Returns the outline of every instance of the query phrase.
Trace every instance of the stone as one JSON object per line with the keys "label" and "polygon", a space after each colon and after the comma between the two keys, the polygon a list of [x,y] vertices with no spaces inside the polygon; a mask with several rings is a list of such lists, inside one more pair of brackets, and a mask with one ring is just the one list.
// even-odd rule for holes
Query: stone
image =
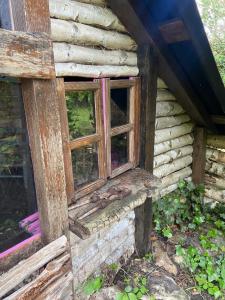
{"label": "stone", "polygon": [[101,290],[97,293],[96,293],[89,298],[89,300],[115,300],[116,298],[117,293],[121,292],[120,291],[116,286],[111,286],[113,287],[108,287]]}
{"label": "stone", "polygon": [[184,258],[182,256],[174,255],[173,256],[173,260],[176,264],[180,266],[184,264]]}
{"label": "stone", "polygon": [[155,265],[156,265],[163,268],[168,272],[176,276],[178,272],[176,265],[174,264],[170,258],[167,253],[164,249],[162,242],[159,241],[159,240],[152,242],[153,256],[153,257],[155,261]]}
{"label": "stone", "polygon": [[190,297],[186,294],[184,290],[179,287],[172,278],[158,272],[153,272],[148,278],[148,287],[150,291],[151,295],[154,295],[156,300],[190,300]]}

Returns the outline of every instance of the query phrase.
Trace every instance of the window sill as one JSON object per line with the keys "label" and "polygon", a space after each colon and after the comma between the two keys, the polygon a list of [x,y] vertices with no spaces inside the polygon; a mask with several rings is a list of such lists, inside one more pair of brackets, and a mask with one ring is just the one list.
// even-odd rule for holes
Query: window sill
{"label": "window sill", "polygon": [[[127,196],[119,200],[110,201],[106,207],[102,208],[96,207],[98,203],[90,203],[93,193],[88,195],[81,199],[74,205],[69,208],[70,230],[75,234],[82,239],[87,239],[88,237],[104,228],[109,226],[119,220],[130,211],[143,204],[148,196],[150,197],[161,183],[159,179],[144,170],[138,168],[127,172],[107,182],[105,186],[99,189],[97,193],[101,194],[106,193],[109,188],[118,186],[126,188],[130,190],[130,194]],[[143,183],[147,180],[148,181],[149,189],[147,190]],[[87,212],[90,212],[89,216]]]}

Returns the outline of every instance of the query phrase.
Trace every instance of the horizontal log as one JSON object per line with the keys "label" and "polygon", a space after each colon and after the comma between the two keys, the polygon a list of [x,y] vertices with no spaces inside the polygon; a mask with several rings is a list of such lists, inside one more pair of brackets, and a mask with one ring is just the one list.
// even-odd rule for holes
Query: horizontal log
{"label": "horizontal log", "polygon": [[107,65],[103,66],[85,65],[78,64],[72,63],[56,63],[55,67],[56,69],[56,76],[60,77],[67,76],[74,76],[92,78],[113,77],[120,77],[137,76],[139,72],[138,68],[137,67],[127,66],[113,66]]}
{"label": "horizontal log", "polygon": [[160,102],[157,102],[156,107],[156,117],[160,117],[169,116],[177,115],[185,113],[184,109],[181,106],[181,105],[174,101],[164,101]]}
{"label": "horizontal log", "polygon": [[110,49],[131,51],[135,51],[137,48],[135,41],[131,37],[126,34],[119,33],[115,31],[109,31],[97,28],[91,26],[70,21],[55,19],[51,19],[51,25],[52,37],[53,41],[58,42],[65,42],[74,44],[79,45],[87,45],[105,47],[103,48]]}
{"label": "horizontal log", "polygon": [[175,126],[180,125],[182,124],[190,121],[190,117],[187,114],[183,114],[181,115],[166,117],[164,117],[156,118],[156,124],[155,122],[156,129],[162,129]]}
{"label": "horizontal log", "polygon": [[225,135],[208,135],[207,138],[207,145],[212,147],[214,148],[225,149]]}
{"label": "horizontal log", "polygon": [[173,192],[178,188],[178,184],[176,183],[177,184],[173,184],[165,188],[160,191],[160,196],[163,197]]}
{"label": "horizontal log", "polygon": [[55,74],[53,63],[53,53],[52,48],[51,41],[48,35],[44,33],[27,33],[15,31],[11,31],[0,29],[0,75],[3,76],[19,77],[28,78],[38,78],[47,79],[54,78]]}
{"label": "horizontal log", "polygon": [[170,174],[162,179],[161,189],[164,189],[174,184],[177,184],[179,181],[188,177],[192,174],[192,170],[191,167],[186,167],[186,168],[179,170],[171,174]]}
{"label": "horizontal log", "polygon": [[154,145],[154,154],[155,156],[166,152],[170,150],[193,144],[193,135],[191,134],[186,134],[186,135],[170,140],[157,144]]}
{"label": "horizontal log", "polygon": [[191,133],[193,131],[194,125],[191,123],[187,123],[169,128],[157,130],[155,132],[155,144],[161,143],[166,141],[171,140],[178,137]]}
{"label": "horizontal log", "polygon": [[160,89],[168,89],[168,88],[164,81],[160,78],[158,78],[157,83],[157,88]]}
{"label": "horizontal log", "polygon": [[166,89],[158,89],[157,94],[157,99],[155,100],[160,101],[176,101],[176,99],[174,95]]}
{"label": "horizontal log", "polygon": [[23,261],[7,272],[0,277],[0,298],[10,291],[14,288],[33,273],[38,270],[45,265],[50,261],[63,253],[67,250],[67,240],[65,236],[63,236],[48,245],[43,248],[27,259]]}
{"label": "horizontal log", "polygon": [[108,30],[113,30],[122,32],[126,32],[125,28],[119,20],[117,16],[108,8],[104,8],[98,7],[92,4],[81,3],[76,1],[66,0],[50,0],[49,3],[50,12],[50,16],[56,18],[66,20],[71,20],[76,22],[90,25],[94,26],[101,27]]}
{"label": "horizontal log", "polygon": [[215,186],[210,185],[206,185],[205,188],[205,196],[208,198],[214,199],[216,201],[221,202],[225,202],[225,189],[223,190],[218,190],[213,187]]}
{"label": "horizontal log", "polygon": [[99,65],[115,65],[120,66],[124,65],[131,66],[137,66],[137,54],[133,52],[129,52],[120,50],[111,50],[97,49],[80,46],[64,43],[53,43],[53,47],[54,57],[56,63],[64,63],[71,62],[80,64]]}
{"label": "horizontal log", "polygon": [[188,166],[192,163],[192,157],[193,156],[190,155],[177,159],[170,163],[166,164],[163,165],[158,167],[153,170],[153,174],[159,178],[162,178],[172,173],[184,168]]}
{"label": "horizontal log", "polygon": [[49,263],[41,274],[28,284],[24,286],[18,290],[8,297],[7,296],[7,300],[26,299],[37,299],[45,289],[55,281],[57,280],[70,270],[70,258],[69,254],[65,254],[60,257],[56,259]]}
{"label": "horizontal log", "polygon": [[224,179],[225,177],[225,164],[209,161],[208,162],[207,160],[205,169],[208,173],[223,177]]}
{"label": "horizontal log", "polygon": [[86,3],[100,6],[104,7],[107,6],[107,1],[105,0],[71,0],[73,1],[77,1],[82,3]]}
{"label": "horizontal log", "polygon": [[174,149],[167,152],[154,157],[154,168],[161,166],[161,165],[169,163],[175,160],[175,159],[183,157],[189,155],[193,153],[193,147],[189,145],[184,147]]}
{"label": "horizontal log", "polygon": [[213,185],[214,186],[219,189],[225,189],[225,178],[214,176],[216,175],[206,174],[205,177],[205,184]]}
{"label": "horizontal log", "polygon": [[209,161],[210,160],[220,163],[225,163],[225,152],[215,149],[209,148],[207,148],[206,151],[206,157]]}

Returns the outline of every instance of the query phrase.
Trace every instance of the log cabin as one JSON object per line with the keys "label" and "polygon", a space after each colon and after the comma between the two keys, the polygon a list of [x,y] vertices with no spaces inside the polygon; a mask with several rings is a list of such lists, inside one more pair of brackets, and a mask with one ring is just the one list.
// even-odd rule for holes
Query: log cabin
{"label": "log cabin", "polygon": [[192,180],[197,184],[204,183],[206,187],[205,202],[225,202],[225,90],[217,68],[194,0],[167,0],[138,0],[0,0],[1,41],[0,50],[0,200],[1,227],[0,238],[0,299],[79,299],[77,292],[85,280],[104,265],[127,259],[135,252],[142,256],[149,250],[152,215],[152,202],[175,190],[180,179]]}

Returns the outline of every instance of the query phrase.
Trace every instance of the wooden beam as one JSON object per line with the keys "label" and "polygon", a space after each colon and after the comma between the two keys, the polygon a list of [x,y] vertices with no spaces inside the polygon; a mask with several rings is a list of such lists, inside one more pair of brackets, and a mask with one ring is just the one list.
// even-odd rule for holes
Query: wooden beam
{"label": "wooden beam", "polygon": [[53,62],[53,57],[52,44],[48,34],[44,33],[28,33],[12,31],[0,29],[0,76],[22,77],[27,78],[42,78],[46,79],[53,78],[55,74]]}
{"label": "wooden beam", "polygon": [[170,44],[173,43],[181,42],[185,41],[190,40],[190,37],[188,32],[182,20],[172,20],[164,24],[162,24],[159,28],[159,30],[164,39],[166,43]]}
{"label": "wooden beam", "polygon": [[225,115],[213,115],[211,116],[213,123],[220,125],[225,125]]}
{"label": "wooden beam", "polygon": [[[157,79],[158,75],[157,68],[157,56],[153,47],[149,45],[139,46],[138,57],[138,61],[141,79],[141,127],[141,149],[140,156],[141,166],[151,173],[153,173],[154,145],[155,133],[156,100],[157,96]],[[149,251],[150,243],[150,235],[152,227],[152,198],[148,197],[143,205],[140,206],[135,209],[135,228],[136,250],[141,257]]]}
{"label": "wooden beam", "polygon": [[[23,79],[21,83],[26,117],[34,172],[35,183],[42,235],[43,243],[48,243],[68,232],[68,214],[66,190],[61,130],[60,121],[60,116],[56,80],[41,80]],[[50,18],[49,13],[48,0],[8,0],[11,8],[12,24],[12,29],[15,30],[29,32],[41,32],[50,33]]]}
{"label": "wooden beam", "polygon": [[192,179],[195,184],[202,184],[204,183],[205,175],[206,153],[206,138],[207,136],[206,129],[201,127],[196,127],[194,134],[193,154],[192,173]]}
{"label": "wooden beam", "polygon": [[214,130],[214,126],[205,108],[196,94],[189,84],[189,80],[183,70],[181,66],[179,66],[175,58],[168,53],[168,47],[160,34],[158,29],[150,14],[151,10],[144,1],[126,0],[108,0],[111,9],[116,13],[120,20],[125,26],[139,45],[150,43],[151,44],[155,44],[157,54],[159,58],[159,74],[166,83],[180,103],[187,112],[196,123],[202,126],[203,125]]}

